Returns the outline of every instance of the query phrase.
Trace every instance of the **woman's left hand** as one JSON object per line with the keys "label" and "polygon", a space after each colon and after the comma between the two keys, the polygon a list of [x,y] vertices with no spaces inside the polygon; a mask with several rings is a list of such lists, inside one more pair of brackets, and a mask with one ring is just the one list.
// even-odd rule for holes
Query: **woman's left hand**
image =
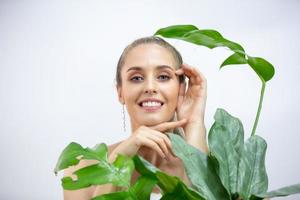
{"label": "woman's left hand", "polygon": [[204,119],[205,110],[207,94],[207,83],[205,78],[203,74],[195,68],[190,66],[184,63],[181,68],[176,71],[176,75],[183,75],[187,76],[189,80],[188,83],[188,87],[186,91],[186,84],[184,83],[181,84],[180,87],[178,99],[177,110],[178,120],[186,118],[188,120],[187,125],[193,123],[203,123]]}

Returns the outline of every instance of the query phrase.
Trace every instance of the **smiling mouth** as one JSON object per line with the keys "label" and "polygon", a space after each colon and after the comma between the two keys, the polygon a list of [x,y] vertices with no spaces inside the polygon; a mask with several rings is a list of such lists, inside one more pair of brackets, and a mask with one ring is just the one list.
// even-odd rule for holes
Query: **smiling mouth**
{"label": "smiling mouth", "polygon": [[163,102],[156,100],[149,100],[147,101],[143,101],[139,103],[139,106],[146,110],[147,111],[155,111],[161,108],[164,104]]}

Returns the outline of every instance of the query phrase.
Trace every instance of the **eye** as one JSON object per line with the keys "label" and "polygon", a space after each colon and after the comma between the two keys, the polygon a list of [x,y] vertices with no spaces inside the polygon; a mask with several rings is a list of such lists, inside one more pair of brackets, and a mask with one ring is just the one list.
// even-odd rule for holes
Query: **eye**
{"label": "eye", "polygon": [[141,76],[132,76],[134,77],[130,78],[130,81],[136,82],[140,82],[143,81],[143,77]]}
{"label": "eye", "polygon": [[166,81],[170,79],[170,76],[166,75],[160,75],[159,74],[158,79],[162,81]]}

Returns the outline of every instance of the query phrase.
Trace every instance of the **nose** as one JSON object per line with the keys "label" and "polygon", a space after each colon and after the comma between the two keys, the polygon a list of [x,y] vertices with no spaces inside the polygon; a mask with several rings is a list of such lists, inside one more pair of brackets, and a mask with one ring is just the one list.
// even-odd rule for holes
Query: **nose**
{"label": "nose", "polygon": [[144,93],[149,94],[156,94],[157,92],[156,84],[154,80],[150,79],[151,80],[147,80],[145,86]]}

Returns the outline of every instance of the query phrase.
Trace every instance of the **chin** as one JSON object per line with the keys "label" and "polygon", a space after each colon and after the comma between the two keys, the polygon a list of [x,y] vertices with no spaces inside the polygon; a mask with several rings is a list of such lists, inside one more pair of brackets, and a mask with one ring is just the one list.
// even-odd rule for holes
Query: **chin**
{"label": "chin", "polygon": [[166,122],[170,121],[170,119],[169,118],[153,117],[146,117],[148,118],[146,118],[141,119],[140,117],[140,124],[144,125],[145,126],[153,126]]}
{"label": "chin", "polygon": [[154,126],[159,124],[163,122],[164,121],[153,119],[151,120],[142,120],[138,123],[145,126]]}

